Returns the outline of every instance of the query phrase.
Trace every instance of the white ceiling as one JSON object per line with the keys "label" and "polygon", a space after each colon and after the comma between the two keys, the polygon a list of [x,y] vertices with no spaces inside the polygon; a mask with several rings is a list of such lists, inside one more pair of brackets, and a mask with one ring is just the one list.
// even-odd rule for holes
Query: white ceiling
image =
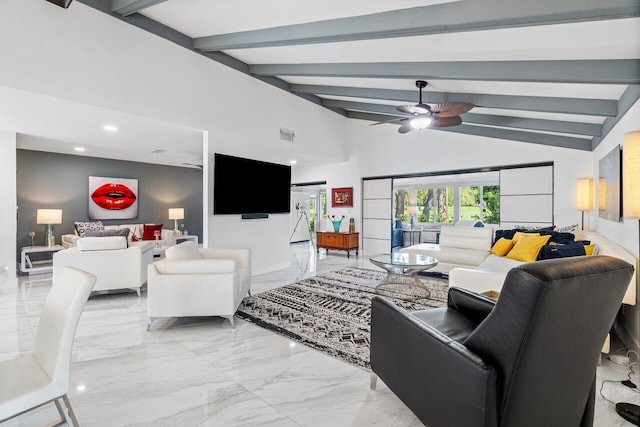
{"label": "white ceiling", "polygon": [[[446,1],[326,0],[322,2],[235,0],[75,0],[168,39],[167,27],[201,43],[209,36],[226,35],[236,41],[256,35],[286,39],[277,46],[220,49],[223,58],[230,58],[238,69],[253,65],[250,74],[264,81],[287,85],[290,91],[356,120],[376,121],[400,116],[394,106],[418,103],[417,78],[429,81],[424,93],[450,101],[477,99],[476,107],[463,116],[463,125],[445,129],[449,131],[592,150],[640,95],[640,61],[622,62],[621,74],[637,71],[634,81],[613,81],[611,60],[640,60],[640,3],[633,0],[565,0],[561,2],[545,0],[524,3],[493,0]],[[0,97],[12,100],[13,108],[0,111],[0,125],[9,120],[18,125],[20,147],[72,153],[73,145],[81,143],[88,149],[84,154],[168,164],[202,163],[200,130],[0,87]],[[394,23],[394,15],[412,7],[406,26],[426,25],[432,33],[399,37],[382,32]],[[366,32],[347,41],[291,42],[297,35],[315,31],[318,24],[322,36],[335,36],[356,29]],[[566,105],[590,108],[605,101],[618,103],[618,115],[574,112]],[[570,61],[602,61],[605,79],[582,76],[582,70]],[[397,10],[360,28],[352,21],[339,20]],[[417,63],[419,70],[443,69],[462,73],[458,76],[440,72],[420,76],[404,71]],[[451,31],[450,18],[471,8],[477,8],[459,28]],[[261,64],[294,66],[281,73],[260,68]],[[570,74],[557,76],[549,73],[563,60]],[[122,131],[107,135],[101,126],[113,121]],[[382,77],[375,74],[398,62],[408,63]],[[472,26],[483,19],[491,21],[489,30]],[[488,61],[496,76],[481,73]],[[535,72],[528,72],[528,65],[514,61],[529,61]],[[494,104],[504,96],[509,106]],[[556,61],[537,68],[537,61]],[[149,155],[158,148],[166,153]],[[552,108],[547,105],[549,101],[558,101]],[[522,76],[509,70],[512,65]],[[532,21],[524,26],[519,19]],[[271,33],[259,32],[272,27]]]}

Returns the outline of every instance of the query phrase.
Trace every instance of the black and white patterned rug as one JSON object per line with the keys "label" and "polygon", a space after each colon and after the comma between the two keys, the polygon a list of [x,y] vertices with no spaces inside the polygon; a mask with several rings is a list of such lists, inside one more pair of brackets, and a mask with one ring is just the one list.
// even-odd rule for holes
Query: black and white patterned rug
{"label": "black and white patterned rug", "polygon": [[[383,271],[352,267],[348,267],[335,271],[322,274],[249,297],[245,298],[237,311],[236,315],[246,320],[319,350],[345,361],[369,369],[370,316],[371,298],[376,295],[374,288],[387,275]],[[419,276],[432,293],[429,298],[412,301],[388,298],[398,305],[410,311],[446,306],[448,283],[445,278]]]}

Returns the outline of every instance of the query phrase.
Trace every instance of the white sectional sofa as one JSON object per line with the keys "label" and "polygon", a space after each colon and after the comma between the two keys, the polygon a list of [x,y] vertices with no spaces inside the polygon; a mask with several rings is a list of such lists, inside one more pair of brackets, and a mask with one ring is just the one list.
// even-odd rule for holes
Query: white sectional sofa
{"label": "white sectional sofa", "polygon": [[53,282],[55,283],[64,268],[68,266],[75,267],[94,274],[97,278],[93,291],[103,291],[125,289],[134,289],[140,297],[140,289],[147,281],[147,272],[148,266],[153,260],[153,242],[149,241],[133,242],[128,245],[124,236],[112,236],[108,237],[92,237],[78,238],[76,246],[56,252],[53,256]]}
{"label": "white sectional sofa", "polygon": [[[489,295],[499,293],[509,270],[524,263],[513,259],[498,256],[490,253],[493,233],[493,229],[487,228],[459,227],[443,227],[441,234],[441,244],[423,244],[411,246],[400,250],[404,252],[417,253],[433,256],[442,261],[432,271],[448,273],[450,286],[454,286]],[[597,255],[607,255],[619,258],[633,265],[636,271],[631,279],[622,303],[630,305],[636,305],[637,293],[637,271],[638,265],[635,257],[621,247],[610,240],[592,231],[580,231],[575,233],[575,240],[588,240],[596,245],[598,250]],[[602,353],[610,353],[610,339],[608,335],[602,349]],[[488,231],[489,238],[479,230]]]}
{"label": "white sectional sofa", "polygon": [[418,254],[422,254],[434,257],[438,260],[438,265],[429,271],[448,274],[450,270],[457,267],[463,267],[474,268],[479,266],[486,260],[490,253],[493,237],[493,228],[465,226],[443,226],[440,231],[439,244],[423,243],[414,245],[400,249],[400,252]]}
{"label": "white sectional sofa", "polygon": [[[492,291],[499,292],[509,270],[524,262],[489,254],[483,262],[473,268],[461,267],[454,268],[449,271],[449,285],[463,288],[480,293]],[[637,270],[637,263],[634,256],[610,240],[593,231],[580,231],[575,233],[575,240],[588,240],[596,245],[598,255],[607,255],[619,258],[632,264]],[[636,274],[635,271],[623,300],[623,304],[636,305]]]}
{"label": "white sectional sofa", "polygon": [[[144,226],[144,224],[120,224],[116,225],[104,225],[104,231],[117,230],[126,228],[130,229],[130,233],[135,233],[138,239],[141,240]],[[177,242],[173,230],[166,229],[162,229],[160,238],[159,245],[164,246],[173,246]],[[70,248],[76,246],[77,241],[82,237],[77,234],[65,234],[61,236],[61,245],[65,248]],[[130,236],[128,241],[131,241]]]}

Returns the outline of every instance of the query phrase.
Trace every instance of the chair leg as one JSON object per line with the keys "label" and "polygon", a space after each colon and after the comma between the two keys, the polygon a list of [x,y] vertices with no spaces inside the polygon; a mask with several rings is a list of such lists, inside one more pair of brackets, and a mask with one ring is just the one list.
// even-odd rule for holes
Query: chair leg
{"label": "chair leg", "polygon": [[64,409],[61,404],[59,398],[55,399],[54,398],[54,403],[59,414],[60,418],[60,423],[68,423],[68,418],[65,413]]}
{"label": "chair leg", "polygon": [[233,329],[234,328],[235,330],[235,325],[234,316],[233,315],[229,316],[223,316],[228,319]]}
{"label": "chair leg", "polygon": [[378,378],[376,374],[372,372],[370,374],[370,388],[371,390],[375,390],[376,389],[377,379]]}
{"label": "chair leg", "polygon": [[152,319],[150,318],[148,318],[147,325],[147,329],[145,330],[149,331],[151,327],[152,323]]}
{"label": "chair leg", "polygon": [[79,424],[74,412],[67,395],[65,395],[67,394],[63,395],[63,399],[67,408],[68,412],[73,424],[73,426],[79,427]]}

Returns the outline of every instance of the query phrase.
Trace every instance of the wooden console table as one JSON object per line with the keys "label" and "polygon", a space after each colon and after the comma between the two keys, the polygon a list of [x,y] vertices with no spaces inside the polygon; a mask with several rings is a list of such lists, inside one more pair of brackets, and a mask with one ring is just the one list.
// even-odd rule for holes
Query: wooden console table
{"label": "wooden console table", "polygon": [[359,246],[359,233],[337,232],[316,232],[317,244],[317,252],[321,248],[327,249],[327,254],[329,249],[348,251],[347,252],[348,259],[350,256],[350,250],[355,250],[357,257]]}

